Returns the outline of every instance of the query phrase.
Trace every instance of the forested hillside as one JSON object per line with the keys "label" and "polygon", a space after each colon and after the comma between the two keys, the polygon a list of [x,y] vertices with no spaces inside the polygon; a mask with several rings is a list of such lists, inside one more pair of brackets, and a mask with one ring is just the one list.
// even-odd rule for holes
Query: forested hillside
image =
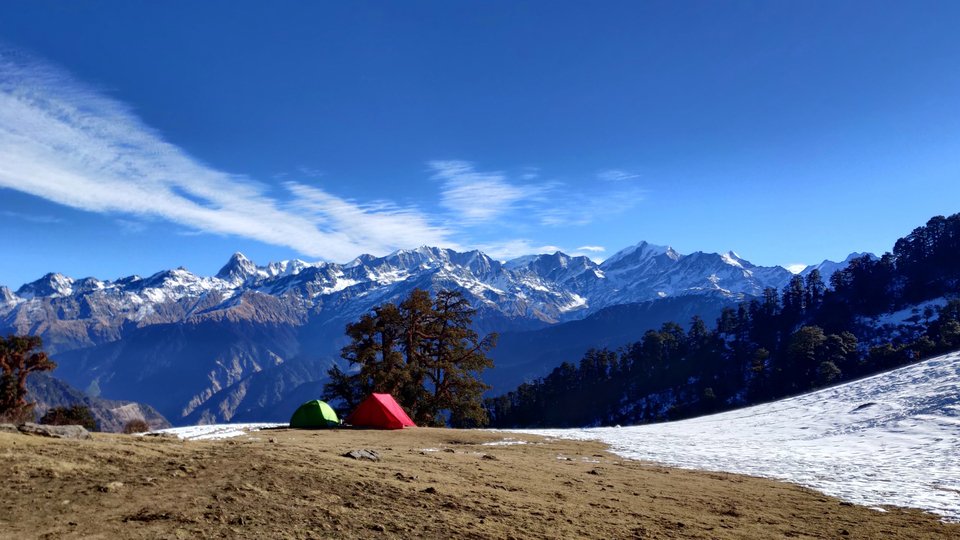
{"label": "forested hillside", "polygon": [[685,327],[671,321],[645,333],[642,340],[616,350],[590,350],[577,365],[565,362],[543,377],[486,402],[493,427],[611,425],[677,419],[772,400],[899,366],[960,346],[960,213],[948,217],[936,216],[896,243],[892,251],[877,259],[866,256],[855,259],[825,282],[818,271],[795,277],[780,291],[768,287],[760,298],[723,310],[712,331],[704,320],[696,316]]}

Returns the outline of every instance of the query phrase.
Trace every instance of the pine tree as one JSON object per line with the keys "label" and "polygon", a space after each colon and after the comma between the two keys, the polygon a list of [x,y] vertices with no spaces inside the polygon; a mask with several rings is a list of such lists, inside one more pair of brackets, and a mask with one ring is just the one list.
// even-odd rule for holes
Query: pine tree
{"label": "pine tree", "polygon": [[821,328],[814,326],[803,326],[791,336],[787,349],[787,360],[793,375],[791,382],[793,386],[802,388],[815,378],[814,369],[819,367],[822,357],[822,348],[826,341],[826,336]]}
{"label": "pine tree", "polygon": [[815,311],[822,303],[826,288],[819,270],[814,269],[807,275],[805,285],[805,302],[808,310]]}
{"label": "pine tree", "polygon": [[803,278],[799,275],[793,275],[784,290],[782,296],[782,312],[788,326],[796,323],[800,319],[806,308],[806,289]]}

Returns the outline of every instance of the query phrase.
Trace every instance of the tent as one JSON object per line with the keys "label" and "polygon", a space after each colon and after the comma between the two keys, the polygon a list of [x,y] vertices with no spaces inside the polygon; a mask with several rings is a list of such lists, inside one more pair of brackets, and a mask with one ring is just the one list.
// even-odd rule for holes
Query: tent
{"label": "tent", "polygon": [[318,400],[312,400],[303,404],[295,411],[290,420],[290,427],[295,428],[327,428],[340,426],[340,422],[334,410],[325,402]]}
{"label": "tent", "polygon": [[414,423],[390,394],[383,394],[373,393],[362,402],[358,406],[346,419],[347,423],[360,427],[366,427],[382,429],[400,429],[404,427],[415,427]]}

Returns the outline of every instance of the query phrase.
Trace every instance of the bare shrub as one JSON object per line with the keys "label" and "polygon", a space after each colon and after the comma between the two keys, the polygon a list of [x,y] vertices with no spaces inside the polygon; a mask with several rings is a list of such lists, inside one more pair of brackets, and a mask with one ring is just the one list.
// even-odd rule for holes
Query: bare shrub
{"label": "bare shrub", "polygon": [[99,431],[96,420],[88,407],[81,405],[74,405],[69,407],[58,407],[52,408],[46,412],[40,420],[40,424],[55,425],[80,425],[90,431]]}
{"label": "bare shrub", "polygon": [[142,433],[150,431],[150,426],[145,420],[141,419],[134,419],[127,422],[124,426],[122,432],[125,434],[131,434]]}

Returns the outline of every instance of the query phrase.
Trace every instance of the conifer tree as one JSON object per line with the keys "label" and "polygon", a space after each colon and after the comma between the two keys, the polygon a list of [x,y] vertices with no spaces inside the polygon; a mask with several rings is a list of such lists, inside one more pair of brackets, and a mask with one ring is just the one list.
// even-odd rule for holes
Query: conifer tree
{"label": "conifer tree", "polygon": [[812,311],[817,309],[821,305],[826,290],[826,286],[823,281],[822,276],[819,270],[814,269],[807,275],[805,283],[805,302],[808,309]]}
{"label": "conifer tree", "polygon": [[[476,312],[460,291],[445,290],[438,293],[434,302],[431,330],[431,348],[424,364],[428,387],[432,392],[428,409],[434,415],[444,410],[448,410],[450,423],[455,426],[481,426],[487,423],[486,411],[482,406],[482,393],[490,387],[478,380],[479,373],[493,366],[493,361],[485,355],[495,346],[497,335],[493,334],[481,338],[470,326]],[[439,418],[434,416],[433,423],[438,423]]]}
{"label": "conifer tree", "polygon": [[481,395],[488,387],[479,381],[479,373],[493,365],[486,355],[495,344],[496,334],[480,337],[471,327],[472,319],[476,312],[462,294],[456,291],[441,291],[434,300],[427,291],[415,289],[397,305],[388,303],[376,307],[346,328],[350,343],[342,349],[341,357],[359,368],[355,374],[348,374],[336,366],[329,370],[330,381],[325,385],[325,398],[340,399],[351,409],[371,392],[391,393],[418,424],[441,425],[447,422],[456,426],[481,426],[487,423],[486,411],[482,406]]}

